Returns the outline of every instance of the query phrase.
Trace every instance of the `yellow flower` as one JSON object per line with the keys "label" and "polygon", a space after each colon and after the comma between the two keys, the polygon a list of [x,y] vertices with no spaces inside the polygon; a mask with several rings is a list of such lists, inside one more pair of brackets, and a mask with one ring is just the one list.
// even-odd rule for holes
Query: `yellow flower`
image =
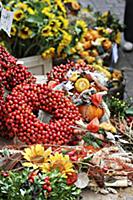
{"label": "yellow flower", "polygon": [[62,2],[60,1],[62,0],[54,0],[56,5],[57,5],[58,9],[61,10],[65,15],[66,11],[66,10]]}
{"label": "yellow flower", "polygon": [[46,58],[53,57],[55,53],[55,48],[51,47],[50,48],[46,50],[42,53],[42,57],[45,59]]}
{"label": "yellow flower", "polygon": [[71,35],[65,31],[62,31],[63,35],[62,41],[60,42],[58,48],[57,47],[57,52],[58,56],[60,56],[63,49],[69,45],[71,43],[72,39],[72,35]]}
{"label": "yellow flower", "polygon": [[24,12],[21,10],[16,10],[14,13],[14,20],[19,21],[24,18]]}
{"label": "yellow flower", "polygon": [[18,2],[20,3],[15,4],[15,7],[18,8],[23,9],[21,10],[26,10],[28,6],[26,3]]}
{"label": "yellow flower", "polygon": [[42,9],[42,13],[46,16],[51,19],[55,19],[55,15],[56,14],[52,13],[50,5],[49,7],[45,7]]}
{"label": "yellow flower", "polygon": [[54,32],[58,32],[59,29],[61,25],[61,21],[60,23],[59,20],[53,19],[51,21],[50,19],[49,26],[50,26],[52,31]]}
{"label": "yellow flower", "polygon": [[24,40],[30,38],[31,34],[32,36],[32,31],[28,28],[30,27],[24,27],[19,31],[18,35],[20,38]]}
{"label": "yellow flower", "polygon": [[52,5],[51,4],[50,0],[42,0],[42,2],[44,2],[48,4],[48,5]]}
{"label": "yellow flower", "polygon": [[57,19],[61,22],[61,28],[63,29],[67,29],[69,24],[69,20],[64,18],[64,17],[60,15],[60,17],[59,15]]}
{"label": "yellow flower", "polygon": [[45,163],[46,164],[48,164],[48,160],[50,155],[52,151],[51,152],[51,148],[49,148],[46,150],[44,150],[44,147],[40,144],[36,144],[38,145],[34,145],[29,148],[25,148],[23,153],[24,159],[28,161],[29,162],[25,162],[24,161],[23,166],[28,167],[34,167],[32,168],[36,169],[40,167]]}
{"label": "yellow flower", "polygon": [[16,35],[17,31],[16,27],[13,25],[12,24],[11,31],[11,35],[14,36]]}
{"label": "yellow flower", "polygon": [[[49,164],[49,169],[48,171],[52,171],[53,170],[58,169],[60,173],[66,177],[68,176],[66,175],[72,172],[74,172],[73,165],[71,161],[70,160],[69,156],[67,155],[64,156],[63,154],[57,152],[53,155],[50,155],[49,160],[50,166]],[[42,165],[42,169],[44,172],[48,172],[47,171],[48,167],[47,169],[45,165],[43,167]]]}
{"label": "yellow flower", "polygon": [[88,30],[86,22],[82,20],[77,20],[76,22],[76,26],[82,29],[82,36],[84,36],[87,32]]}
{"label": "yellow flower", "polygon": [[42,29],[41,34],[43,37],[52,37],[53,35],[53,33],[51,31],[51,27],[48,25],[46,26]]}
{"label": "yellow flower", "polygon": [[44,14],[48,12],[48,13],[51,12],[51,7],[50,6],[48,7],[44,7],[42,10],[43,15]]}
{"label": "yellow flower", "polygon": [[35,11],[30,7],[28,7],[27,10],[30,15],[34,15],[35,13]]}

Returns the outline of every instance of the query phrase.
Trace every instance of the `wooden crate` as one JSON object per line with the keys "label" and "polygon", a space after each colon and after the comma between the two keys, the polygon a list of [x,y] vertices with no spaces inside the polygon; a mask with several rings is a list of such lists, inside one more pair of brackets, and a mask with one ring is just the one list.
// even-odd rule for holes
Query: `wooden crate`
{"label": "wooden crate", "polygon": [[18,60],[21,62],[23,62],[23,66],[24,65],[28,67],[30,72],[31,72],[35,75],[46,75],[46,73],[50,71],[52,68],[52,60],[51,58],[47,59],[42,59],[42,57],[40,56],[32,56],[30,57],[23,58]]}

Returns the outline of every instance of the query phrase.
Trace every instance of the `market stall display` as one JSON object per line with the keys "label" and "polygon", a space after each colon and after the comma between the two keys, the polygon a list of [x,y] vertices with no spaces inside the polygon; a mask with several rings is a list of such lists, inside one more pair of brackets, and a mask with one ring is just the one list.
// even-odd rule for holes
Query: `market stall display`
{"label": "market stall display", "polygon": [[[80,196],[82,189],[87,188],[103,194],[113,193],[117,193],[116,188],[127,187],[133,186],[133,107],[132,103],[122,99],[123,97],[122,89],[118,89],[123,80],[123,76],[122,71],[110,67],[114,54],[114,47],[117,48],[120,42],[120,32],[122,27],[116,19],[108,12],[101,14],[92,12],[85,9],[83,15],[81,6],[77,1],[61,0],[37,1],[39,0],[27,0],[23,2],[17,1],[2,2],[6,9],[14,11],[14,21],[11,32],[12,38],[9,40],[3,31],[0,39],[3,45],[13,53],[17,58],[8,53],[4,47],[0,46],[0,136],[7,139],[11,138],[12,144],[0,146],[0,199],[15,200],[13,199],[36,200],[40,200],[44,199],[51,200],[77,200]],[[35,55],[41,53],[43,58],[49,57],[56,58],[60,60],[61,64],[54,65],[44,78],[44,82],[39,82],[37,78],[18,60],[19,57]],[[93,23],[85,21],[89,18]],[[114,91],[118,91],[116,95]],[[5,44],[3,44],[4,37]]]}

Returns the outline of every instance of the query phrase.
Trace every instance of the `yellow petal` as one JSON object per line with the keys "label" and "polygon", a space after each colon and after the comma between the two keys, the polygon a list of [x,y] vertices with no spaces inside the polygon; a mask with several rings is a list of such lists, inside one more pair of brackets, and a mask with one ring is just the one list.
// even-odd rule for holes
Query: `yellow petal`
{"label": "yellow petal", "polygon": [[32,154],[32,152],[30,148],[25,148],[27,149],[24,149],[26,155],[31,156]]}
{"label": "yellow petal", "polygon": [[48,149],[44,151],[44,159],[46,156],[46,158],[51,155],[52,151],[51,148],[48,148]]}
{"label": "yellow petal", "polygon": [[30,162],[26,162],[22,164],[23,166],[28,167],[33,167],[33,164]]}
{"label": "yellow petal", "polygon": [[24,159],[28,160],[26,161],[31,161],[31,157],[25,154],[24,157]]}
{"label": "yellow petal", "polygon": [[42,145],[38,144],[35,146],[35,148],[36,154],[39,155],[43,155],[44,153],[44,147]]}
{"label": "yellow petal", "polygon": [[50,171],[50,164],[49,163],[45,163],[40,167],[45,174],[47,172]]}

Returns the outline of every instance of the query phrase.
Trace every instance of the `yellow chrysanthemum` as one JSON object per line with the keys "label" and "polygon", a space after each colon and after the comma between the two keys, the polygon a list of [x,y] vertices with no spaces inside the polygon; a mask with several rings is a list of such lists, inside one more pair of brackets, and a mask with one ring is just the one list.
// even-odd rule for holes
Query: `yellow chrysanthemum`
{"label": "yellow chrysanthemum", "polygon": [[27,10],[30,15],[34,15],[35,13],[35,11],[30,7],[28,7]]}
{"label": "yellow chrysanthemum", "polygon": [[42,53],[42,57],[45,59],[46,58],[53,57],[55,53],[55,48],[51,47],[50,48],[46,50]]}
{"label": "yellow chrysanthemum", "polygon": [[77,20],[76,22],[76,26],[82,29],[82,35],[84,36],[86,34],[88,30],[86,22],[82,20]]}
{"label": "yellow chrysanthemum", "polygon": [[11,35],[14,36],[16,35],[17,31],[16,27],[13,25],[12,24],[11,31]]}
{"label": "yellow chrysanthemum", "polygon": [[20,38],[24,40],[30,38],[32,34],[32,29],[31,31],[29,27],[24,27],[19,31],[18,35]]}
{"label": "yellow chrysanthemum", "polygon": [[16,10],[14,13],[14,20],[19,21],[23,19],[25,15],[24,14],[23,10]]}
{"label": "yellow chrysanthemum", "polygon": [[50,26],[48,25],[46,26],[42,29],[41,34],[43,37],[52,37],[53,35],[54,34],[50,31],[52,30]]}
{"label": "yellow chrysanthemum", "polygon": [[63,29],[67,29],[69,24],[69,20],[64,18],[64,17],[60,15],[60,17],[59,15],[57,19],[61,22],[61,28]]}
{"label": "yellow chrysanthemum", "polygon": [[[68,155],[64,155],[57,152],[53,155],[50,155],[49,160],[50,165],[49,166],[49,170],[51,171],[57,169],[58,169],[60,173],[66,177],[67,175],[68,174],[72,172],[74,172],[73,165]],[[45,172],[47,172],[48,167],[47,169],[45,165],[43,167],[42,165],[42,170]]]}
{"label": "yellow chrysanthemum", "polygon": [[13,7],[19,8],[23,10],[26,10],[28,7],[29,6],[25,3],[20,2],[14,5],[16,6]]}
{"label": "yellow chrysanthemum", "polygon": [[29,148],[24,149],[23,155],[25,160],[29,161],[28,162],[24,162],[23,165],[23,166],[28,167],[33,167],[35,169],[39,168],[40,167],[41,167],[44,163],[46,167],[47,166],[49,157],[52,151],[51,152],[51,148],[49,148],[46,150],[44,150],[44,147],[40,144],[36,144],[38,145],[34,145]]}

